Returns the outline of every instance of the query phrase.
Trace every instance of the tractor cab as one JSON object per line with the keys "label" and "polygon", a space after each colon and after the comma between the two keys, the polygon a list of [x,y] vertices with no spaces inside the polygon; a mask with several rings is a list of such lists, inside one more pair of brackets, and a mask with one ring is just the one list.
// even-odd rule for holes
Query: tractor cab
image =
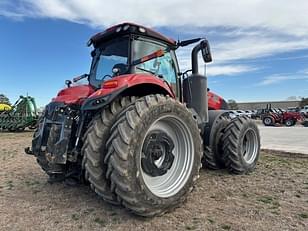
{"label": "tractor cab", "polygon": [[[91,37],[87,44],[94,47],[91,53],[92,58],[92,62],[89,74],[84,74],[73,79],[74,83],[84,78],[88,78],[90,84],[86,86],[75,86],[71,89],[71,80],[66,81],[68,88],[61,91],[53,102],[73,103],[81,105],[83,110],[96,110],[111,102],[115,98],[120,95],[131,95],[142,96],[146,94],[159,93],[166,94],[176,98],[194,108],[199,115],[202,110],[201,121],[206,121],[207,114],[205,115],[207,108],[207,90],[206,79],[198,73],[198,54],[200,50],[205,63],[212,61],[209,46],[207,40],[200,38],[175,42],[175,41],[164,36],[157,32],[142,26],[130,23],[121,23]],[[192,51],[192,69],[187,71],[182,74],[179,68],[175,52],[177,48],[186,46],[195,43],[201,41]],[[198,78],[186,75],[190,70],[193,75],[198,75]],[[196,97],[203,99],[196,101],[191,99]],[[198,96],[194,95],[197,92]]]}
{"label": "tractor cab", "polygon": [[88,45],[93,45],[94,49],[91,53],[93,58],[89,78],[90,84],[96,88],[100,88],[102,83],[115,77],[127,74],[150,74],[162,79],[172,85],[174,92],[176,88],[177,77],[179,70],[175,54],[176,45],[175,41],[171,40],[160,34],[150,29],[133,24],[125,23],[110,28],[103,32],[95,35],[89,40]]}

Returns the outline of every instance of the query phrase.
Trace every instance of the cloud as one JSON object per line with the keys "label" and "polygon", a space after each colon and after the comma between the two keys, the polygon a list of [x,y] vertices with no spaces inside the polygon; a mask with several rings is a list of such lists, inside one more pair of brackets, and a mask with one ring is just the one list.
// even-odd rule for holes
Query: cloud
{"label": "cloud", "polygon": [[261,86],[267,86],[269,85],[278,84],[285,81],[301,80],[305,80],[308,81],[308,75],[300,74],[294,74],[296,75],[288,74],[276,74],[265,77],[259,84],[256,85]]}
{"label": "cloud", "polygon": [[308,37],[306,38],[294,40],[282,37],[278,38],[274,35],[268,35],[267,37],[261,36],[255,36],[251,37],[245,36],[241,38],[234,41],[226,41],[222,43],[216,44],[214,42],[213,50],[215,50],[215,60],[218,62],[223,62],[237,60],[243,60],[259,58],[269,56],[275,54],[279,54],[297,50],[308,49]]}
{"label": "cloud", "polygon": [[[97,0],[17,0],[13,2],[9,0],[2,0],[0,4],[0,16],[17,19],[28,18],[44,18],[61,19],[77,23],[85,24],[100,30],[119,22],[130,21],[153,27],[168,27],[172,31],[184,36],[209,36],[211,45],[214,63],[208,70],[209,75],[233,75],[253,71],[261,67],[255,67],[245,64],[251,60],[299,50],[308,49],[308,22],[307,18],[308,6],[308,0],[299,0],[295,3],[289,0],[272,1],[264,0],[239,0],[235,1],[223,0],[212,1],[208,0],[193,0],[189,1],[183,0],[158,0],[150,4],[146,1],[132,0],[105,1]],[[188,69],[190,65],[190,57],[191,47],[187,47],[178,52],[182,69]],[[230,65],[236,61],[236,66]]]}
{"label": "cloud", "polygon": [[[95,0],[88,1],[80,0],[19,0],[15,11],[27,15],[34,17],[46,17],[57,18],[106,27],[123,20],[133,21],[153,26],[183,26],[206,27],[228,27],[245,28],[258,27],[278,31],[283,31],[292,35],[295,34],[300,36],[308,34],[308,23],[307,19],[308,3],[306,0],[297,0],[295,5],[293,1],[285,0],[276,1],[258,0],[236,0],[238,1],[220,0],[213,1],[207,0],[202,1],[198,0],[185,1],[183,0],[158,0],[149,5],[148,1],[130,0],[107,1]],[[29,12],[20,12],[26,9]],[[8,0],[4,0],[4,2],[11,2]]]}
{"label": "cloud", "polygon": [[207,76],[211,77],[212,76],[223,76],[221,75],[228,76],[237,75],[245,72],[249,72],[257,70],[258,68],[252,66],[244,65],[208,65],[207,68],[206,73],[207,71]]}
{"label": "cloud", "polygon": [[[223,62],[215,62],[214,60],[214,62],[206,65],[206,74],[208,77],[219,76],[231,76],[236,75],[247,72],[255,71],[261,68],[259,67],[254,66],[250,65],[232,64],[231,64]],[[191,53],[192,47],[190,46],[188,47],[180,48],[177,52],[178,61],[182,72],[191,69]],[[199,71],[200,73],[204,73],[204,68],[205,66],[203,61],[201,57],[200,56],[198,60],[199,66]],[[216,51],[213,51],[214,57],[216,57],[215,52]]]}

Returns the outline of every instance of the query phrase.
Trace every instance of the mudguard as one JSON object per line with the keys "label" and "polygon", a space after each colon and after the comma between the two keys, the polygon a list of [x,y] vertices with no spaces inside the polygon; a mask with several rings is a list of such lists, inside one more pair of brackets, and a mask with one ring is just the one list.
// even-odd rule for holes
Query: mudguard
{"label": "mudguard", "polygon": [[170,96],[175,98],[175,95],[172,90],[170,86],[162,79],[158,77],[148,74],[129,74],[125,75],[122,75],[103,82],[102,87],[87,98],[82,105],[81,110],[96,110],[101,108],[109,104],[120,95],[127,95],[131,94],[136,95],[143,93],[133,91],[128,94],[131,89],[136,89],[137,86],[144,87],[144,91],[148,94],[162,93]]}

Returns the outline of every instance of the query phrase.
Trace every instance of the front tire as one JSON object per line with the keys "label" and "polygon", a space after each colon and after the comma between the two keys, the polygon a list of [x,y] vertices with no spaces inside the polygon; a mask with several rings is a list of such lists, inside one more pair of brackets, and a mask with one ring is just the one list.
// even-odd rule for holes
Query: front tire
{"label": "front tire", "polygon": [[271,116],[267,116],[263,118],[263,124],[266,126],[273,126],[274,124],[274,120]]}
{"label": "front tire", "polygon": [[83,167],[85,170],[85,179],[89,181],[92,189],[93,190],[106,201],[113,204],[120,204],[117,200],[117,196],[110,189],[110,181],[106,177],[107,166],[104,162],[104,159],[107,152],[106,145],[107,140],[110,136],[110,130],[113,124],[115,123],[117,115],[125,108],[133,102],[135,101],[135,97],[125,97],[117,99],[113,102],[94,118],[90,124],[87,130],[84,138],[84,142],[82,150],[83,160]]}
{"label": "front tire", "polygon": [[112,128],[112,134],[107,144],[108,148],[108,153],[104,161],[108,164],[107,177],[111,180],[112,188],[117,195],[119,202],[134,213],[139,215],[148,217],[164,213],[180,205],[186,198],[188,194],[192,189],[195,182],[199,175],[199,170],[201,166],[202,142],[197,124],[191,112],[182,104],[169,97],[161,95],[149,95],[139,99],[131,106],[127,107],[118,119],[118,123]]}
{"label": "front tire", "polygon": [[226,166],[231,173],[240,174],[245,174],[251,172],[255,169],[260,153],[260,138],[259,131],[256,124],[246,116],[242,116],[232,120],[226,128],[223,138],[223,143],[224,157]]}

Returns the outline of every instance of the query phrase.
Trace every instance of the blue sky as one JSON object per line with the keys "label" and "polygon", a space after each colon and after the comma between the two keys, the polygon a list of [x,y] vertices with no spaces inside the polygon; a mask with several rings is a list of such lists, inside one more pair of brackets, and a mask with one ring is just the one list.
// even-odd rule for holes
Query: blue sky
{"label": "blue sky", "polygon": [[[91,50],[85,45],[90,36],[116,23],[130,21],[152,27],[170,37],[184,39],[198,37],[207,37],[211,45],[214,62],[207,67],[207,74],[209,78],[209,87],[215,92],[227,99],[234,99],[239,102],[251,101],[284,100],[291,96],[297,96],[308,97],[308,22],[307,18],[308,4],[306,0],[298,0],[297,4],[285,0],[269,2],[264,0],[241,0],[231,3],[227,0],[207,1],[157,1],[151,5],[135,0],[119,0],[116,5],[111,1],[90,0],[86,1],[78,0],[18,0],[14,1],[2,0],[0,4],[0,92],[6,94],[13,102],[21,95],[28,94],[35,97],[40,106],[47,104],[60,88],[64,87],[64,81],[80,74],[88,72],[91,60],[89,54]],[[179,64],[183,70],[190,68],[190,57],[191,47],[187,47],[178,51]]]}

